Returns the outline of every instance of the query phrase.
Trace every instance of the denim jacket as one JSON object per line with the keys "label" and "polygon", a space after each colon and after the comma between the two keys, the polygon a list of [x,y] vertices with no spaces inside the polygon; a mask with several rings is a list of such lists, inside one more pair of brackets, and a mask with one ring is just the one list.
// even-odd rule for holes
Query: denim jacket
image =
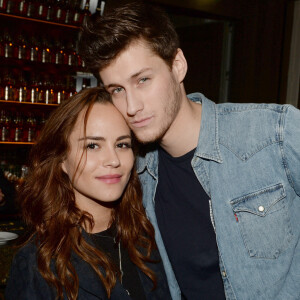
{"label": "denim jacket", "polygon": [[[231,103],[215,104],[198,92],[188,96],[193,101],[202,103],[202,114],[201,129],[197,146],[191,164],[196,176],[210,198],[211,217],[215,231],[220,260],[220,269],[227,299],[248,300],[293,300],[300,299],[300,175],[300,111],[290,105],[264,104],[235,104]],[[156,240],[162,257],[173,299],[180,299],[180,290],[170,263],[157,223],[154,200],[158,179],[158,152],[154,149],[138,159],[137,168],[143,188],[143,202],[148,216],[156,231]]]}

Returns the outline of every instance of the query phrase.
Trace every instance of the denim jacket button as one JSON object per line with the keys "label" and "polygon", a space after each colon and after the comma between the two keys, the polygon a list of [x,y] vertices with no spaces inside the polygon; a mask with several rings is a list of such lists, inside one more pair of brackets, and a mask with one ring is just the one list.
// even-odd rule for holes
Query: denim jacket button
{"label": "denim jacket button", "polygon": [[262,206],[259,206],[258,209],[261,213],[262,212],[266,209]]}
{"label": "denim jacket button", "polygon": [[225,271],[222,271],[222,276],[225,277],[227,276],[225,275],[227,275]]}

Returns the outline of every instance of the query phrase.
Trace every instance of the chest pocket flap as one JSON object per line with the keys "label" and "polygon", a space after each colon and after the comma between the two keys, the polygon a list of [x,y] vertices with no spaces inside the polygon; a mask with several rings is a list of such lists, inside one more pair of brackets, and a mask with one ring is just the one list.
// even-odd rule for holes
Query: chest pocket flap
{"label": "chest pocket flap", "polygon": [[[267,214],[274,209],[274,205],[276,204],[281,200],[286,197],[286,193],[282,184],[278,184],[258,191],[244,196],[240,198],[237,198],[231,201],[232,208],[235,213],[242,212],[248,212],[263,217]],[[276,205],[276,211],[280,208]]]}

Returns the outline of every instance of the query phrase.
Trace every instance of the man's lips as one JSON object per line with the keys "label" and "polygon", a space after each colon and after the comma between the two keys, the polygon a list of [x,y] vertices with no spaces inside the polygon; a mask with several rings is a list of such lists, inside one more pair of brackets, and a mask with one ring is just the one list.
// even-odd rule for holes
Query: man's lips
{"label": "man's lips", "polygon": [[150,117],[144,118],[137,120],[135,120],[131,122],[132,126],[138,128],[146,126],[152,121],[153,117],[152,116]]}
{"label": "man's lips", "polygon": [[110,184],[116,183],[120,182],[122,175],[118,174],[114,174],[110,175],[106,175],[97,177],[95,178],[105,183]]}

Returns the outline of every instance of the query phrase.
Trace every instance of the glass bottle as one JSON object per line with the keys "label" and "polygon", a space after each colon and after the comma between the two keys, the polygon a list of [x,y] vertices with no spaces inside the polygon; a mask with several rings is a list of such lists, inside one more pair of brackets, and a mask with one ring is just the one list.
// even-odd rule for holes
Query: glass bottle
{"label": "glass bottle", "polygon": [[1,136],[1,141],[9,141],[10,139],[10,133],[11,121],[11,117],[8,111],[4,110],[1,110],[0,116],[0,120]]}
{"label": "glass bottle", "polygon": [[87,22],[87,21],[91,15],[90,8],[90,0],[86,0],[85,7],[84,5],[83,15],[81,23],[84,24],[88,23]]}
{"label": "glass bottle", "polygon": [[45,36],[42,37],[41,46],[41,62],[44,63],[51,63],[51,54],[52,56],[51,50],[49,46],[49,43]]}
{"label": "glass bottle", "polygon": [[36,9],[36,17],[39,19],[45,20],[47,16],[48,7],[47,4],[47,0],[40,0],[42,1],[38,1]]}
{"label": "glass bottle", "polygon": [[14,49],[13,42],[12,38],[8,30],[6,28],[4,31],[4,57],[7,58],[12,58],[13,56]]}
{"label": "glass bottle", "polygon": [[36,4],[34,0],[28,0],[27,10],[26,13],[26,17],[31,18],[35,18],[36,16]]}
{"label": "glass bottle", "polygon": [[72,1],[68,0],[65,0],[65,4],[64,5],[66,13],[65,17],[65,21],[63,21],[67,24],[72,24],[73,19],[74,15],[74,10],[73,10],[70,2]]}
{"label": "glass bottle", "polygon": [[6,12],[7,2],[9,0],[0,0],[0,12]]}
{"label": "glass bottle", "polygon": [[78,26],[79,25],[82,23],[83,16],[83,12],[81,8],[81,0],[75,0],[73,5],[74,5],[73,23],[73,24]]}
{"label": "glass bottle", "polygon": [[15,142],[22,142],[23,140],[23,118],[20,112],[15,112],[14,116],[13,117],[13,130],[11,131],[12,135],[12,140]]}
{"label": "glass bottle", "polygon": [[55,16],[54,20],[55,22],[64,23],[66,15],[66,11],[64,6],[64,2],[61,0],[56,0],[55,11]]}
{"label": "glass bottle", "polygon": [[25,141],[30,142],[34,142],[36,137],[37,124],[37,120],[34,114],[30,112],[27,116],[26,123],[26,137]]}
{"label": "glass bottle", "polygon": [[11,0],[8,0],[7,3],[6,7],[6,11],[4,11],[8,14],[13,14],[14,12],[15,5],[15,1]]}
{"label": "glass bottle", "polygon": [[22,31],[20,32],[17,37],[16,41],[14,57],[18,59],[27,59],[28,57],[28,50],[26,38]]}
{"label": "glass bottle", "polygon": [[49,21],[53,21],[54,17],[54,0],[48,0],[47,3],[47,11],[46,20]]}
{"label": "glass bottle", "polygon": [[10,71],[7,71],[4,76],[3,82],[4,90],[4,100],[8,101],[12,101],[14,100],[15,86],[14,87],[15,82],[12,75]]}
{"label": "glass bottle", "polygon": [[105,3],[106,2],[102,0],[98,0],[95,14],[97,16],[102,16],[104,11]]}

